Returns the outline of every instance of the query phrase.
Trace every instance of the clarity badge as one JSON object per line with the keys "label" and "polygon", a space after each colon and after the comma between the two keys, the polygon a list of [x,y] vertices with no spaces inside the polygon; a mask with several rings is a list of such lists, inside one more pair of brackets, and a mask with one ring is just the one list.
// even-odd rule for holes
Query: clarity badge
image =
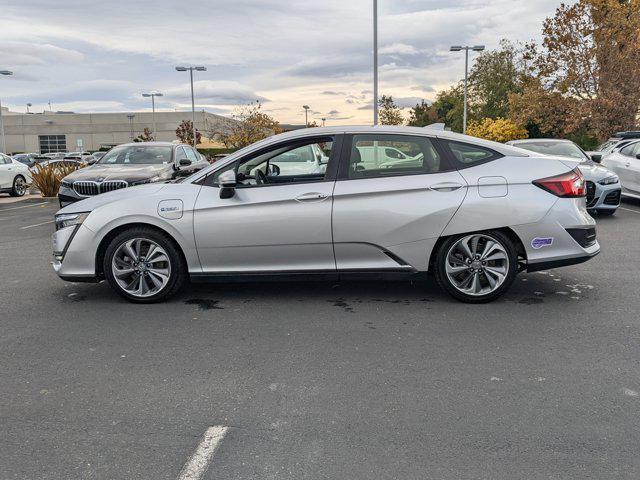
{"label": "clarity badge", "polygon": [[539,249],[543,247],[551,246],[553,243],[553,237],[535,237],[531,242],[531,246],[535,249]]}

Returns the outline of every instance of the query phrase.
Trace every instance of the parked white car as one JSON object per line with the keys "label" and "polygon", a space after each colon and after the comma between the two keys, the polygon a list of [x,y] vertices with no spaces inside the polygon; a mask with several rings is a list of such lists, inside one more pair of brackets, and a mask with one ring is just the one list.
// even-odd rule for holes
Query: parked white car
{"label": "parked white car", "polygon": [[628,197],[640,199],[640,139],[629,143],[619,150],[615,150],[602,160],[602,165],[608,168],[618,175],[622,188],[622,195]]}
{"label": "parked white car", "polygon": [[0,192],[8,193],[12,196],[19,197],[24,195],[32,181],[32,177],[28,166],[18,161],[7,155],[0,153]]}

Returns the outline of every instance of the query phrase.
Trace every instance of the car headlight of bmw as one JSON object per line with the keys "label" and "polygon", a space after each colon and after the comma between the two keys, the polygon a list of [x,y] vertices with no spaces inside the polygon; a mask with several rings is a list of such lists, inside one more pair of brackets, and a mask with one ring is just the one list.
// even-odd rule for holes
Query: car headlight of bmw
{"label": "car headlight of bmw", "polygon": [[77,226],[83,223],[85,219],[86,219],[90,212],[83,212],[81,213],[63,214],[55,215],[55,224],[56,230],[60,230],[67,227],[73,226]]}
{"label": "car headlight of bmw", "polygon": [[61,182],[61,186],[67,188],[71,189],[73,185],[73,183],[69,181],[65,180],[62,180]]}
{"label": "car headlight of bmw", "polygon": [[609,185],[614,184],[619,182],[619,178],[616,174],[611,176],[607,177],[598,181],[599,185]]}

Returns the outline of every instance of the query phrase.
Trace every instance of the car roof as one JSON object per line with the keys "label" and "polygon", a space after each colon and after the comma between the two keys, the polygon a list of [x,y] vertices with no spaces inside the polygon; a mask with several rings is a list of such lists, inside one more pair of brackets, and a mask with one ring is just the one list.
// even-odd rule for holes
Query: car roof
{"label": "car roof", "polygon": [[532,138],[530,139],[525,139],[513,140],[506,142],[509,145],[514,145],[530,143],[538,142],[557,143],[574,143],[573,141],[566,139],[539,138]]}
{"label": "car roof", "polygon": [[183,143],[177,143],[162,141],[152,141],[150,142],[131,142],[117,145],[117,147],[141,146],[170,146],[170,147],[187,145]]}
{"label": "car roof", "polygon": [[519,156],[530,156],[528,151],[504,144],[457,133],[449,131],[418,127],[378,125],[374,126],[366,125],[357,125],[353,126],[343,126],[321,127],[304,128],[279,134],[268,138],[261,145],[267,145],[273,142],[277,142],[285,140],[315,136],[338,134],[389,134],[410,135],[434,137],[443,139],[468,143],[492,149],[504,155]]}

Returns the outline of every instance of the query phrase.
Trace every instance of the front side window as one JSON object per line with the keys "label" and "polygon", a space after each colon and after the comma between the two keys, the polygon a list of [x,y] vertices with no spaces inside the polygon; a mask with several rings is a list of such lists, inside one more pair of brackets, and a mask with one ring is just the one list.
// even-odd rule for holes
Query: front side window
{"label": "front side window", "polygon": [[411,175],[433,173],[441,171],[441,159],[431,139],[426,137],[402,135],[354,135],[348,165],[348,179],[406,175]]}
{"label": "front side window", "polygon": [[323,138],[278,145],[243,158],[216,172],[208,178],[205,184],[210,185],[217,185],[217,179],[223,172],[234,169],[236,173],[237,187],[246,187],[294,183],[323,181],[326,177],[328,164],[332,151],[334,142],[332,137]]}
{"label": "front side window", "polygon": [[445,143],[453,155],[454,158],[460,163],[466,166],[471,166],[475,164],[483,163],[500,157],[500,154],[490,149],[476,145],[453,141],[445,141]]}
{"label": "front side window", "polygon": [[125,165],[134,164],[167,164],[172,162],[172,147],[168,146],[137,146],[129,146],[115,147],[105,154],[97,163],[102,164],[121,164]]}
{"label": "front side window", "polygon": [[188,159],[193,163],[197,162],[198,160],[197,156],[193,149],[190,147],[184,147]]}
{"label": "front side window", "polygon": [[633,157],[640,153],[640,142],[636,142],[629,145],[628,145],[620,150],[620,153],[626,156]]}

